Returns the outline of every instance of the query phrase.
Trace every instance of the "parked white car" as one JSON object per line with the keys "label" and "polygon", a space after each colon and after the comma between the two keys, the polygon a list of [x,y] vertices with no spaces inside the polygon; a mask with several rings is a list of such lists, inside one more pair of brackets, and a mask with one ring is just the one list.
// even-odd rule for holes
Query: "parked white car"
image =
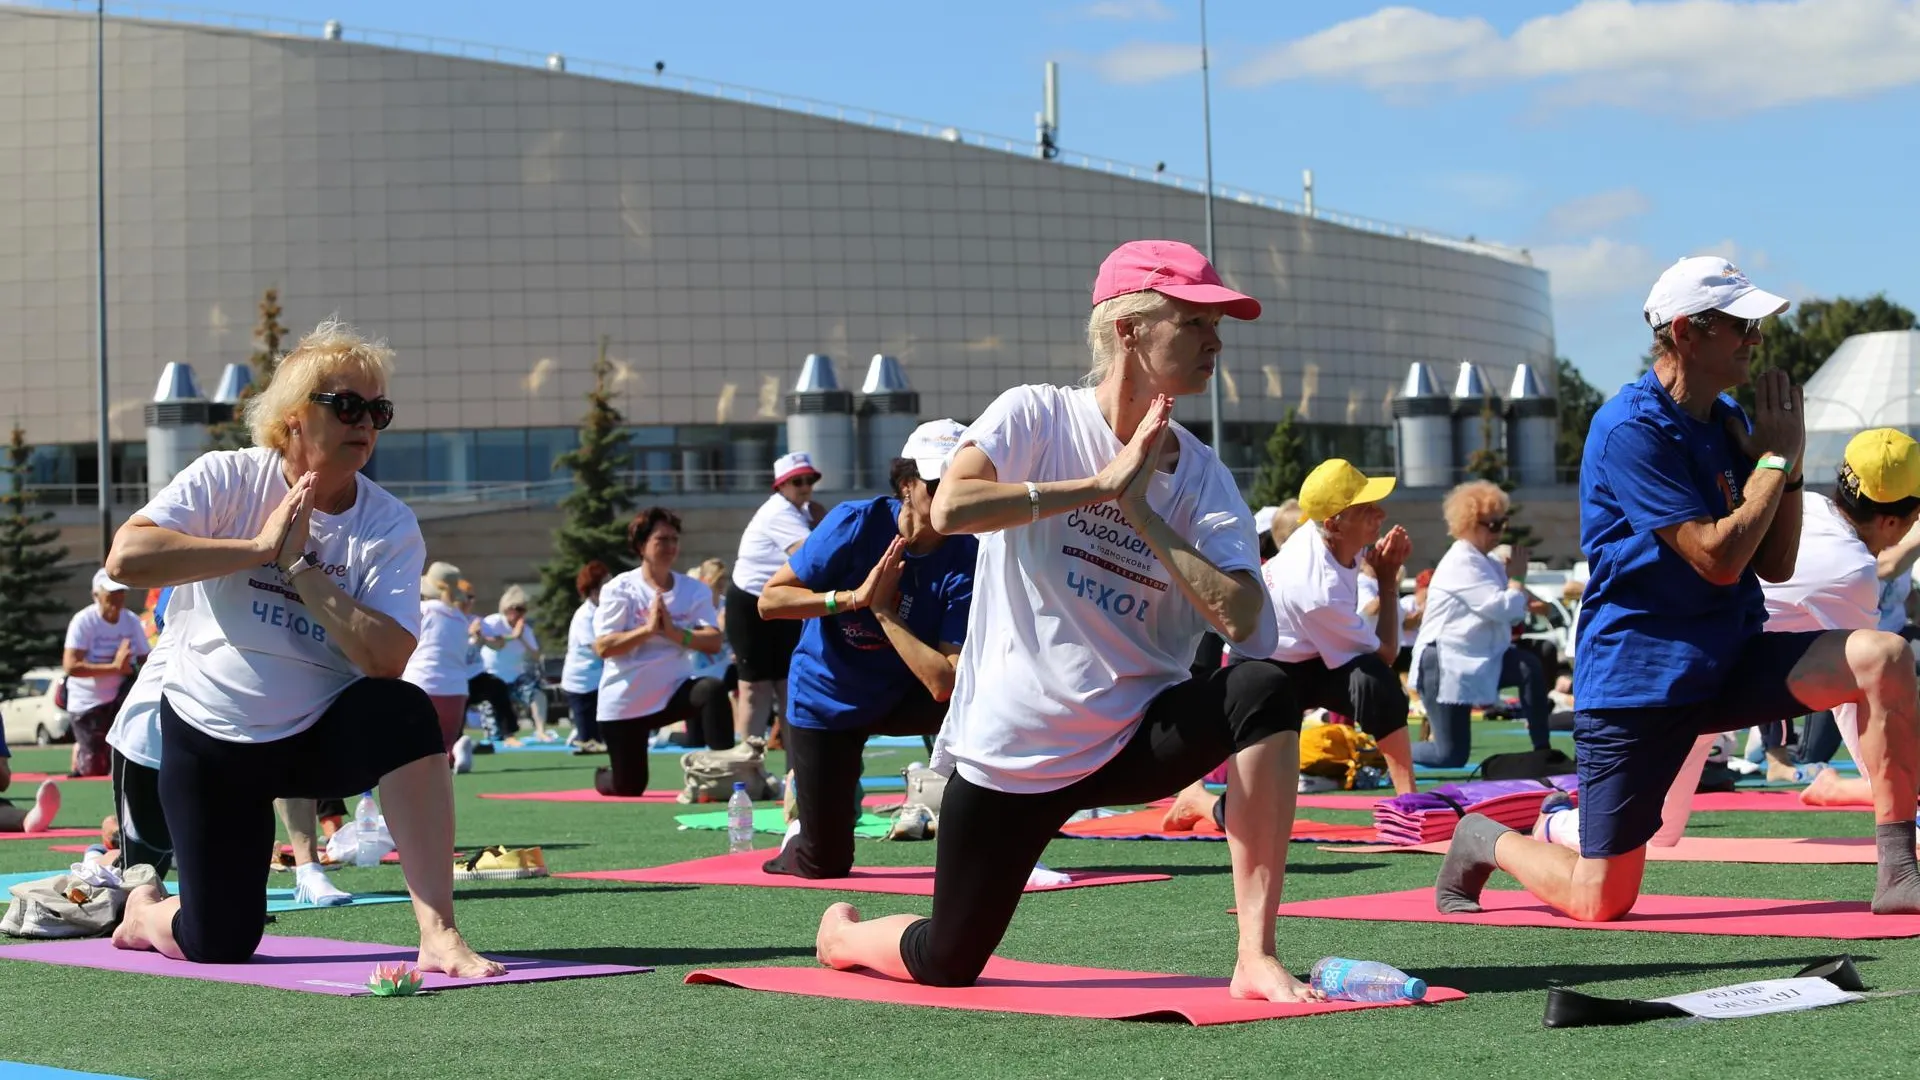
{"label": "parked white car", "polygon": [[26,672],[14,696],[0,702],[0,717],[4,717],[4,737],[8,744],[32,743],[42,745],[72,741],[71,716],[53,704],[53,689],[64,672],[58,667],[40,667]]}

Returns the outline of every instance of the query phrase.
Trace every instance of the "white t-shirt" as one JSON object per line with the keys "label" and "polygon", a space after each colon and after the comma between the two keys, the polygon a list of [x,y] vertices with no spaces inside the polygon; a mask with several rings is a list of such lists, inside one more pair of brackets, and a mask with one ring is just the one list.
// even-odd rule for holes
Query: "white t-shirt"
{"label": "white t-shirt", "polygon": [[1525,619],[1531,594],[1511,585],[1505,565],[1465,540],[1456,540],[1436,567],[1428,589],[1427,607],[1415,644],[1412,673],[1417,681],[1425,649],[1438,645],[1438,702],[1453,704],[1491,704],[1498,700],[1499,676],[1506,652],[1512,645],[1512,627]]}
{"label": "white t-shirt", "polygon": [[[624,654],[603,659],[598,712],[601,723],[625,721],[651,715],[663,709],[679,686],[689,678],[686,650],[678,641],[655,636]],[[637,629],[645,623],[657,590],[646,580],[643,567],[613,577],[603,587],[594,619],[595,637]],[[665,600],[669,621],[683,630],[713,626],[718,623],[710,585],[676,571]]]}
{"label": "white t-shirt", "polygon": [[560,683],[562,690],[571,693],[589,693],[598,690],[604,661],[594,651],[593,644],[595,639],[594,624],[596,605],[593,600],[585,600],[576,610],[570,622],[567,646]]}
{"label": "white t-shirt", "polygon": [[[1206,622],[1175,585],[1170,574],[1111,501],[980,535],[972,607],[949,710],[934,756],[935,769],[957,768],[971,783],[1016,794],[1057,790],[1099,769],[1127,743],[1154,697],[1191,677],[1189,667]],[[978,446],[993,462],[1000,482],[1083,480],[1107,465],[1123,449],[1088,389],[1035,385],[1012,388],[993,401],[959,443]],[[1174,473],[1154,476],[1147,495],[1150,507],[1203,555],[1226,572],[1256,571],[1259,552],[1251,515],[1230,474],[1203,443],[1176,424],[1180,457]]]}
{"label": "white t-shirt", "polygon": [[1794,573],[1788,581],[1777,583],[1762,582],[1767,618],[1766,631],[1778,632],[1873,628],[1879,625],[1879,583],[1876,560],[1852,526],[1828,497],[1809,491],[1803,494],[1801,531]]}
{"label": "white t-shirt", "polygon": [[[264,742],[286,738],[310,727],[348,685],[363,677],[303,605],[299,595],[271,562],[177,588],[169,610],[181,635],[163,686],[167,700],[181,719],[212,737],[235,742]],[[414,514],[403,503],[363,476],[358,476],[354,504],[341,515],[313,511],[307,548],[321,565],[299,577],[304,588],[339,587],[360,603],[391,618],[416,639],[419,631],[419,584],[425,549]],[[278,452],[257,448],[203,454],[138,513],[162,527],[201,538],[252,539],[288,492]]]}
{"label": "white t-shirt", "polygon": [[162,739],[159,705],[168,661],[177,635],[169,612],[160,636],[155,643],[147,660],[140,670],[106,738],[107,742],[131,762],[153,769],[159,769]]}
{"label": "white t-shirt", "polygon": [[538,651],[538,644],[530,619],[523,621],[520,634],[515,636],[505,616],[500,614],[486,616],[482,621],[482,634],[489,638],[506,639],[498,649],[484,646],[481,651],[486,671],[510,685],[530,671],[532,658]]}
{"label": "white t-shirt", "polygon": [[466,696],[468,679],[466,668],[469,640],[467,616],[456,607],[438,599],[423,600],[419,606],[420,628],[416,646],[401,677],[433,696]]}
{"label": "white t-shirt", "polygon": [[743,532],[732,574],[733,583],[744,592],[758,597],[770,579],[787,561],[789,548],[806,539],[813,529],[812,519],[804,507],[796,506],[776,491],[759,507]]}
{"label": "white t-shirt", "polygon": [[1913,590],[1913,576],[1910,570],[1880,584],[1877,597],[1877,629],[1899,634],[1907,624],[1907,599]]}
{"label": "white t-shirt", "polygon": [[[1370,615],[1366,610],[1369,604],[1380,599],[1380,586],[1377,578],[1370,574],[1361,573],[1357,579],[1357,609],[1366,617],[1370,619],[1377,617],[1377,609]],[[1416,631],[1406,630],[1403,620],[1414,611],[1415,599],[1411,595],[1399,597],[1398,603],[1401,619],[1400,643],[1403,649],[1410,648],[1415,641]]]}
{"label": "white t-shirt", "polygon": [[[95,664],[111,664],[123,640],[129,644],[131,657],[137,659],[148,654],[149,648],[141,622],[136,615],[123,609],[116,622],[109,622],[100,614],[97,605],[91,604],[71,617],[65,636],[63,648],[81,650],[85,662]],[[99,705],[112,702],[129,676],[115,673],[95,676],[72,676],[67,679],[67,710],[76,716]]]}
{"label": "white t-shirt", "polygon": [[1319,657],[1328,668],[1339,668],[1355,658],[1378,650],[1377,618],[1359,614],[1359,556],[1352,567],[1339,565],[1328,548],[1318,523],[1302,522],[1276,555],[1261,567],[1261,575],[1273,603],[1276,625],[1276,642],[1269,658],[1286,663]]}

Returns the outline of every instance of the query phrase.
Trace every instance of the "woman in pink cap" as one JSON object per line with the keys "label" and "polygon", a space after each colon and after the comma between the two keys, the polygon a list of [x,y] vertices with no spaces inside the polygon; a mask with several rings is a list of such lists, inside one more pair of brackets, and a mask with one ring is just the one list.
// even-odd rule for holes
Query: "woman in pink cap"
{"label": "woman in pink cap", "polygon": [[822,478],[808,453],[796,451],[779,457],[774,464],[773,492],[755,513],[742,534],[731,581],[725,593],[723,628],[735,658],[739,700],[734,721],[736,738],[767,735],[776,706],[785,715],[788,663],[799,643],[801,623],[762,619],[757,606],[768,581],[809,536],[824,512],[812,499],[815,484]]}
{"label": "woman in pink cap", "polygon": [[818,958],[837,969],[861,966],[928,985],[973,984],[1006,931],[1035,860],[1072,813],[1095,806],[1147,802],[1173,793],[1229,758],[1228,837],[1239,923],[1239,948],[1230,988],[1235,997],[1292,1001],[1318,998],[1276,959],[1274,909],[1280,898],[1297,781],[1300,712],[1277,665],[1256,660],[1194,676],[1188,669],[1198,639],[1210,626],[1251,656],[1271,653],[1272,615],[1262,583],[1253,518],[1227,469],[1201,441],[1169,420],[1174,397],[1203,392],[1219,361],[1221,318],[1256,319],[1259,302],[1230,289],[1194,247],[1173,241],[1136,241],[1115,250],[1099,269],[1087,331],[1093,364],[1085,388],[1026,385],[1004,392],[963,435],[932,503],[933,524],[943,533],[980,536],[972,610],[948,714],[931,766],[951,775],[943,799],[932,918],[903,915],[864,921],[849,904],[833,904],[821,918]]}

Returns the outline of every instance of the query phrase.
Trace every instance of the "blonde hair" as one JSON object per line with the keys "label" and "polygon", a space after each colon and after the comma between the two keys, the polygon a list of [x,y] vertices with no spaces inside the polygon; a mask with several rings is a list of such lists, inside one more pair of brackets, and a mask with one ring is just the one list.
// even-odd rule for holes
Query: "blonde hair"
{"label": "blonde hair", "polygon": [[1106,378],[1119,356],[1119,343],[1115,323],[1126,318],[1148,318],[1159,314],[1171,305],[1169,298],[1154,290],[1143,290],[1112,297],[1094,306],[1088,320],[1086,335],[1092,362],[1090,370],[1082,381],[1085,386],[1096,386]]}
{"label": "blonde hair", "polygon": [[1509,496],[1495,484],[1484,479],[1464,482],[1450,490],[1443,503],[1443,514],[1450,535],[1458,540],[1466,538],[1475,524],[1490,512],[1506,514],[1510,506]]}
{"label": "blonde hair", "polygon": [[391,376],[393,352],[383,340],[368,341],[352,326],[335,316],[323,321],[279,360],[272,379],[263,391],[249,398],[245,407],[245,418],[255,445],[284,453],[291,438],[288,418],[306,406],[310,397],[330,377],[345,371],[368,376],[384,390]]}
{"label": "blonde hair", "polygon": [[502,615],[514,607],[529,607],[529,597],[525,589],[518,585],[509,585],[502,594],[497,608]]}
{"label": "blonde hair", "polygon": [[1288,498],[1276,507],[1270,527],[1270,533],[1276,548],[1283,546],[1287,540],[1299,527],[1302,521],[1301,506],[1297,499]]}
{"label": "blonde hair", "polygon": [[725,561],[714,556],[703,561],[694,572],[692,577],[714,587],[727,572],[727,565]]}
{"label": "blonde hair", "polygon": [[422,599],[435,599],[448,600],[451,595],[460,591],[462,576],[460,569],[452,564],[442,561],[436,561],[429,566],[421,579],[420,591]]}

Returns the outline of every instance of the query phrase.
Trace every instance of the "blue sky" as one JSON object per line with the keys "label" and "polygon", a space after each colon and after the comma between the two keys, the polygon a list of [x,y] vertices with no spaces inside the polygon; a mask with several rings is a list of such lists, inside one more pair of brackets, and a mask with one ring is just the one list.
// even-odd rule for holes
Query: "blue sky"
{"label": "blue sky", "polygon": [[[1207,6],[1213,65],[1215,179],[1222,184],[1297,198],[1302,168],[1313,168],[1321,207],[1527,247],[1553,273],[1558,348],[1607,391],[1633,375],[1647,338],[1639,307],[1658,270],[1681,255],[1712,252],[1733,257],[1760,285],[1793,297],[1884,293],[1920,307],[1920,175],[1920,0],[1836,0],[1631,2],[1627,0],[1425,0],[1416,8],[1327,0],[1214,0]],[[564,0],[535,4],[497,0],[285,0],[272,4],[225,0],[222,7],[650,66],[662,59],[671,71],[1030,139],[1046,59],[1062,63],[1062,146],[1071,151],[1203,174],[1196,0],[972,0],[965,4],[874,2],[675,4]]]}

